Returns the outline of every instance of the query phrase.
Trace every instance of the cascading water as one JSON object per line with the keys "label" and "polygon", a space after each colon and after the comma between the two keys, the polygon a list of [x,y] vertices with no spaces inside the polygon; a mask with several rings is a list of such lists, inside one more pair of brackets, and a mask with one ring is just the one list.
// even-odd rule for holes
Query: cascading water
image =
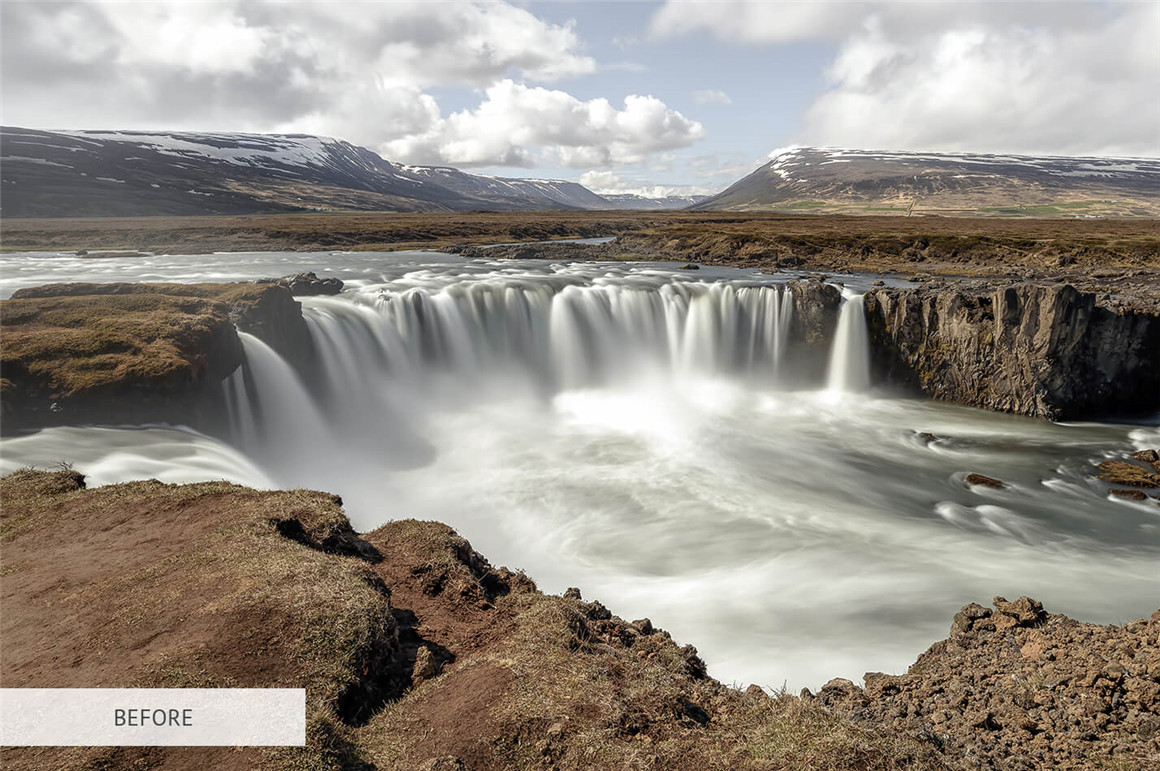
{"label": "cascading water", "polygon": [[828,370],[827,385],[831,392],[864,392],[870,386],[869,341],[865,318],[864,295],[844,288],[835,338],[832,344]]}
{"label": "cascading water", "polygon": [[[356,530],[370,530],[390,519],[413,517],[446,521],[496,564],[525,569],[546,592],[577,585],[627,619],[648,616],[682,642],[697,644],[713,675],[727,682],[817,687],[835,675],[857,680],[866,671],[902,671],[930,642],[945,637],[948,619],[966,602],[1029,594],[1055,612],[1115,624],[1155,610],[1160,533],[1155,504],[1109,497],[1091,465],[1109,456],[1160,445],[1160,427],[1092,423],[1061,425],[913,399],[833,399],[831,389],[864,390],[866,339],[860,299],[847,291],[825,379],[802,381],[824,365],[794,346],[793,298],[778,278],[710,267],[691,275],[667,265],[476,261],[429,253],[359,254],[260,253],[200,256],[155,258],[147,268],[139,261],[0,255],[4,280],[26,285],[57,280],[234,280],[318,270],[343,277],[348,287],[340,296],[301,298],[317,358],[297,372],[260,341],[243,335],[247,363],[225,383],[233,432],[226,441],[175,426],[54,428],[4,439],[0,470],[72,461],[93,485],[153,477],[174,482],[224,478],[259,487],[311,487],[339,494]],[[969,471],[1002,479],[1002,489],[966,484]]]}
{"label": "cascading water", "polygon": [[294,474],[308,473],[315,464],[315,460],[302,451],[304,446],[327,441],[330,435],[325,419],[294,369],[269,346],[253,335],[239,332],[245,355],[244,364],[223,383],[235,443],[252,456]]}
{"label": "cascading water", "polygon": [[414,287],[394,292],[370,287],[341,298],[311,298],[304,303],[306,319],[318,351],[327,393],[341,401],[389,399],[387,386],[430,389],[438,379],[476,387],[490,378],[520,379],[542,393],[625,382],[650,376],[715,375],[753,376],[776,382],[782,365],[792,313],[792,294],[787,287],[697,283],[590,284],[483,280],[434,290]]}

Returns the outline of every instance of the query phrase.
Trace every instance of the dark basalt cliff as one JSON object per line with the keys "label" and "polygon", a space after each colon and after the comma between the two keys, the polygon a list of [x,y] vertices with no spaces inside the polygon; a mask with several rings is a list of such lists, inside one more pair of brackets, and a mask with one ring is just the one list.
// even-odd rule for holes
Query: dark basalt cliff
{"label": "dark basalt cliff", "polygon": [[1154,309],[1110,307],[1098,303],[1094,294],[1080,292],[1068,285],[1038,285],[936,284],[914,289],[883,288],[867,293],[865,305],[870,334],[874,373],[879,381],[916,388],[932,398],[989,409],[1052,419],[1076,419],[1150,414],[1160,410],[1160,318]]}
{"label": "dark basalt cliff", "polygon": [[800,379],[800,384],[804,385],[820,383],[824,379],[828,350],[835,333],[841,302],[841,293],[837,287],[817,279],[791,281],[787,286],[793,297],[793,313],[787,338],[786,369]]}

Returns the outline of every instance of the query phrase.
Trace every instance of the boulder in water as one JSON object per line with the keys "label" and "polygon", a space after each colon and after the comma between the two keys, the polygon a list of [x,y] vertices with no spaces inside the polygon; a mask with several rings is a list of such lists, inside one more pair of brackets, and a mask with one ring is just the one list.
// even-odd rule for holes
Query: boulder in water
{"label": "boulder in water", "polygon": [[289,289],[293,295],[305,296],[326,295],[335,295],[340,293],[344,287],[344,282],[334,277],[320,278],[313,272],[303,272],[278,278],[271,278],[259,279],[256,283],[278,284]]}
{"label": "boulder in water", "polygon": [[977,473],[971,473],[966,476],[965,480],[968,485],[977,486],[983,486],[996,489],[1002,489],[1006,488],[1006,484],[999,480]]}
{"label": "boulder in water", "polygon": [[1100,473],[1099,478],[1118,486],[1148,488],[1160,488],[1160,475],[1152,472],[1133,463],[1124,461],[1106,460],[1099,464]]}

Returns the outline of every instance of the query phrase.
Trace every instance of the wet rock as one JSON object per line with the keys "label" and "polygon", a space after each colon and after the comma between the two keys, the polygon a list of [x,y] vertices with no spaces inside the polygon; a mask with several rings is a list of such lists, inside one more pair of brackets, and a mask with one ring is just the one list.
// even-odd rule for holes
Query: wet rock
{"label": "wet rock", "polygon": [[344,287],[344,282],[339,279],[331,277],[325,278],[320,278],[313,272],[303,272],[278,278],[271,278],[259,279],[254,283],[275,284],[286,287],[294,295],[302,296],[335,295],[340,293]]}
{"label": "wet rock", "polygon": [[965,481],[969,485],[983,486],[996,489],[1006,489],[1006,484],[999,480],[977,473],[971,473],[966,476]]}
{"label": "wet rock", "polygon": [[1160,461],[1160,453],[1155,449],[1145,449],[1132,453],[1130,457],[1137,460],[1153,463]]}
{"label": "wet rock", "polygon": [[685,265],[681,266],[680,270],[699,270],[701,266],[695,263],[686,263]]}
{"label": "wet rock", "polygon": [[1121,498],[1131,500],[1145,500],[1149,497],[1141,490],[1125,489],[1111,489],[1108,494]]}
{"label": "wet rock", "polygon": [[1100,474],[1100,479],[1118,485],[1130,487],[1153,488],[1160,488],[1160,475],[1129,462],[1124,461],[1106,460],[1099,464]]}

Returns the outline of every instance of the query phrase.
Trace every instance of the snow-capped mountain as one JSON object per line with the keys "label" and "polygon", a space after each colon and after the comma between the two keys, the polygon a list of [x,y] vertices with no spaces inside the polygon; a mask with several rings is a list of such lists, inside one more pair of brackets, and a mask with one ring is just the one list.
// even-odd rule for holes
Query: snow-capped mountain
{"label": "snow-capped mountain", "polygon": [[692,207],[698,209],[769,210],[869,213],[954,213],[1099,216],[1103,214],[1160,216],[1160,159],[1132,158],[1097,158],[947,153],[888,152],[804,147],[778,151],[769,162],[722,192]]}
{"label": "snow-capped mountain", "polygon": [[336,139],[318,136],[172,132],[84,131],[46,131],[5,127],[0,130],[0,214],[5,217],[238,214],[311,210],[433,211],[624,208],[571,181],[483,177],[444,167],[411,166],[389,162],[370,150]]}
{"label": "snow-capped mountain", "polygon": [[685,209],[709,198],[703,195],[684,196],[674,195],[652,198],[630,193],[624,194],[603,194],[603,198],[619,209],[647,209],[652,210]]}
{"label": "snow-capped mountain", "polygon": [[470,174],[450,167],[403,166],[417,176],[465,196],[490,200],[499,199],[526,202],[529,209],[573,208],[578,209],[600,209],[617,208],[609,205],[608,200],[578,183],[561,180],[494,177]]}

